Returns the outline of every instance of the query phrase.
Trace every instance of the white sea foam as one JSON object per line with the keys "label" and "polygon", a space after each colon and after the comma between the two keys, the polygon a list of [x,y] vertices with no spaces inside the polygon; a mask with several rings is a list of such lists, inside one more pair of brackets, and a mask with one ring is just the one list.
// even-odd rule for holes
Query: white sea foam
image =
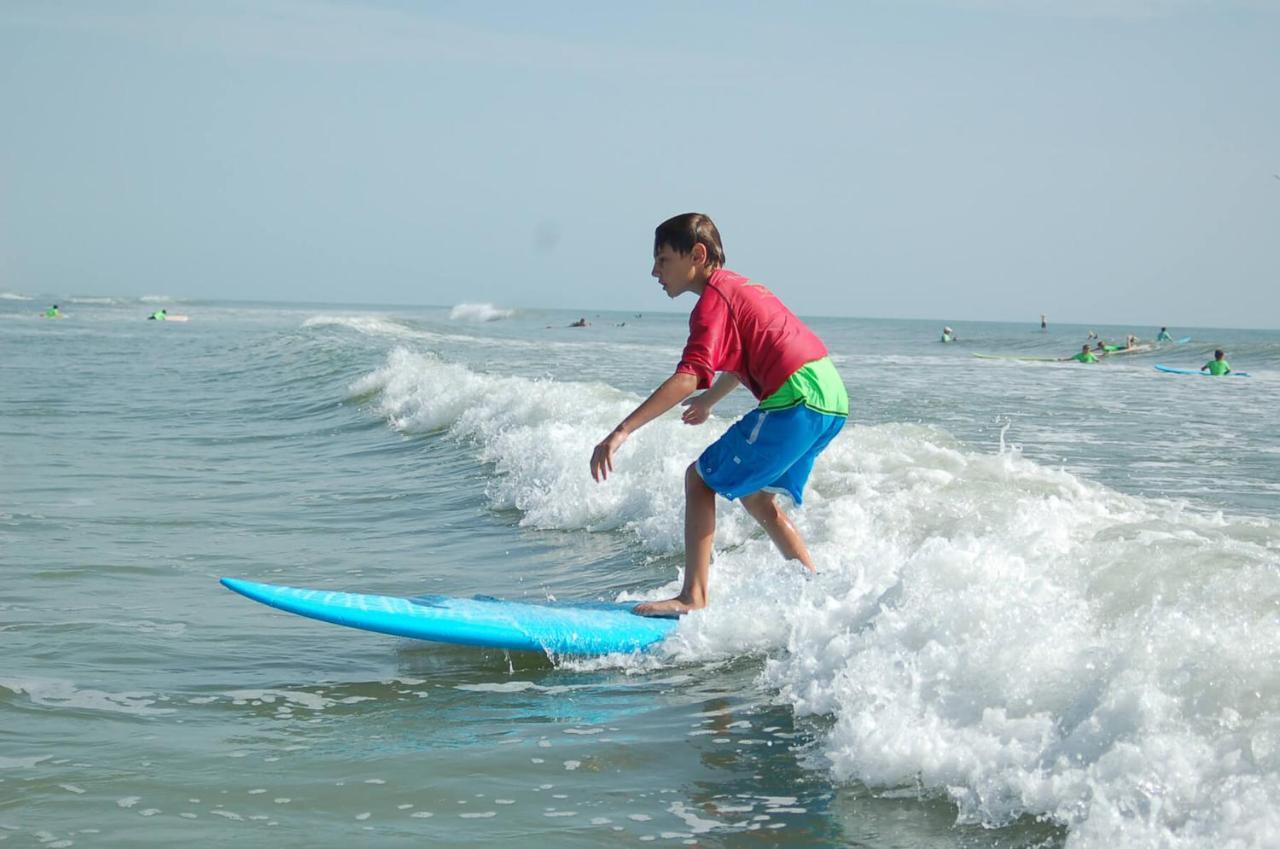
{"label": "white sea foam", "polygon": [[529,681],[510,681],[508,682],[498,682],[474,684],[465,684],[455,685],[455,689],[479,692],[510,693],[538,689],[537,685]]}
{"label": "white sea foam", "polygon": [[113,305],[117,304],[128,303],[129,301],[106,296],[71,296],[65,299],[65,303],[69,303],[81,305]]}
{"label": "white sea foam", "polygon": [[33,297],[18,293],[8,292],[0,292],[0,300],[32,301]]}
{"label": "white sea foam", "polygon": [[335,698],[317,693],[297,690],[271,689],[245,689],[230,691],[225,694],[236,705],[251,704],[281,704],[316,711],[322,711],[340,702]]}
{"label": "white sea foam", "polygon": [[[369,315],[340,316],[336,315],[317,315],[304,320],[303,327],[344,327],[368,335],[402,340],[426,342],[435,346],[451,344],[490,351],[496,349],[544,353],[550,349],[571,354],[576,352],[596,360],[604,353],[632,352],[649,355],[658,354],[667,357],[678,355],[680,349],[667,345],[630,342],[611,337],[597,338],[562,339],[502,338],[475,333],[451,332],[446,333],[418,328],[385,316]],[[558,329],[547,325],[546,330],[553,331]]]}
{"label": "white sea foam", "polygon": [[367,335],[407,339],[432,340],[440,337],[436,334],[417,330],[391,318],[374,315],[341,316],[335,315],[322,315],[308,318],[303,323],[303,327],[344,327]]}
{"label": "white sea foam", "polygon": [[489,322],[509,318],[514,315],[514,310],[499,308],[490,303],[462,303],[453,307],[448,317],[452,320],[476,322]]}
{"label": "white sea foam", "polygon": [[137,716],[155,716],[173,713],[174,709],[152,707],[158,700],[154,693],[132,692],[113,693],[95,689],[77,687],[71,680],[27,678],[22,679],[0,679],[0,690],[8,690],[15,694],[25,694],[32,704],[45,707],[99,711]]}
{"label": "white sea foam", "polygon": [[[813,581],[784,564],[739,508],[721,505],[709,609],[686,616],[656,662],[707,662],[755,651],[767,657],[763,680],[800,714],[832,718],[824,749],[835,775],[881,788],[916,786],[954,801],[964,822],[1000,825],[1026,814],[1047,815],[1070,827],[1070,846],[1258,847],[1280,844],[1280,530],[1272,521],[1207,515],[1181,503],[1127,496],[1007,452],[992,454],[970,451],[934,428],[895,424],[847,428],[817,463],[804,510],[794,514],[822,573]],[[621,530],[652,554],[679,551],[683,469],[727,422],[691,429],[672,414],[647,426],[621,449],[615,475],[599,486],[586,473],[590,447],[640,400],[605,386],[491,376],[400,349],[357,388],[377,393],[382,413],[403,432],[443,431],[468,444],[494,471],[489,494],[495,506],[518,508],[528,526],[566,530]],[[674,591],[677,579],[652,596]]]}

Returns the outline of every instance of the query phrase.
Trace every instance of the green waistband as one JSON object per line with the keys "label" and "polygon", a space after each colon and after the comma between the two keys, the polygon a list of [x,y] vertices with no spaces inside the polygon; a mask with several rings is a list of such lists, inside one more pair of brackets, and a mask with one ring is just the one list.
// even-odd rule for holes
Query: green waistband
{"label": "green waistband", "polygon": [[847,416],[849,411],[847,390],[829,356],[807,363],[795,371],[779,389],[759,403],[759,409],[766,410],[784,409],[802,404],[812,410],[829,415]]}

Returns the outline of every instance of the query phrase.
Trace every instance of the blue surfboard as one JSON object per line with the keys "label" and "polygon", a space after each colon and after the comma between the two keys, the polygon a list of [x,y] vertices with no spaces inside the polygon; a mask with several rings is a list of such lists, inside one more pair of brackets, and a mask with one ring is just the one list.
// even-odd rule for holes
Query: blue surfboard
{"label": "blue surfboard", "polygon": [[[1155,363],[1154,368],[1161,372],[1173,374],[1190,375],[1195,375],[1211,377],[1214,376],[1207,372],[1198,370],[1173,367]],[[1226,375],[1222,375],[1229,377],[1250,377],[1248,373],[1232,371]]]}
{"label": "blue surfboard", "polygon": [[675,620],[639,616],[631,612],[632,604],[592,602],[517,602],[488,597],[463,598],[441,595],[402,597],[286,587],[224,577],[220,582],[229,589],[277,609],[330,623],[392,635],[430,641],[567,655],[595,655],[633,652],[652,646],[667,637],[677,625]]}

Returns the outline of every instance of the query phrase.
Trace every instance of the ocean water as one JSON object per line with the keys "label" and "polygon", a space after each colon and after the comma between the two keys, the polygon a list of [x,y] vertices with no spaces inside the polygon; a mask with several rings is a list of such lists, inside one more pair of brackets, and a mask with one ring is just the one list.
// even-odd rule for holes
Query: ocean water
{"label": "ocean water", "polygon": [[[12,846],[506,846],[514,838],[549,846],[1264,847],[1280,842],[1280,332],[1171,327],[1191,342],[1087,365],[974,359],[971,354],[1069,355],[1092,328],[952,322],[962,341],[940,345],[940,322],[814,318],[851,391],[852,422],[817,464],[804,509],[794,514],[822,571],[811,581],[781,561],[737,505],[721,504],[709,609],[683,618],[672,639],[646,655],[580,659],[416,643],[288,616],[225,591],[218,577],[391,594],[483,593],[516,598],[645,599],[679,587],[683,468],[751,402],[741,389],[702,427],[683,426],[674,412],[633,436],[607,484],[589,479],[590,448],[672,370],[684,338],[686,313],[589,314],[590,328],[566,327],[581,315],[483,304],[395,308],[3,294],[0,306],[0,844]],[[1160,375],[1154,362],[1198,368],[1218,345],[1250,379]],[[188,323],[143,321],[159,305],[191,317]],[[68,317],[53,322],[35,316],[56,299]],[[1153,327],[1092,327],[1114,339]]]}

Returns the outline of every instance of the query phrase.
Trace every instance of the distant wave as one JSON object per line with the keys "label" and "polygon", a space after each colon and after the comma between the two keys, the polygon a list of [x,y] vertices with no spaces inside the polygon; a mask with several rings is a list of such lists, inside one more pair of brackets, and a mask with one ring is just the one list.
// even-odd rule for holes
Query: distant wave
{"label": "distant wave", "polygon": [[[937,428],[897,423],[847,428],[817,463],[805,509],[795,514],[822,574],[809,581],[785,566],[741,509],[725,509],[718,518],[712,608],[685,618],[665,647],[668,662],[705,662],[748,654],[766,655],[763,682],[799,715],[824,717],[821,751],[837,779],[951,800],[962,823],[1001,827],[1029,815],[1066,825],[1071,845],[1090,849],[1124,846],[1269,846],[1280,833],[1280,621],[1275,618],[1273,588],[1280,527],[1266,519],[1237,520],[1194,512],[1179,502],[1125,495],[1005,450],[993,455],[969,450]],[[351,388],[398,432],[449,437],[492,471],[485,494],[494,508],[519,510],[522,525],[560,531],[628,533],[648,555],[676,555],[682,546],[681,471],[727,421],[693,429],[667,414],[623,445],[615,474],[601,486],[586,473],[590,447],[639,401],[606,385],[488,375],[400,348]],[[679,579],[647,596],[678,590]]]}
{"label": "distant wave", "polygon": [[0,300],[32,301],[32,297],[16,293],[6,292],[0,292]]}
{"label": "distant wave", "polygon": [[323,315],[309,318],[304,321],[303,326],[308,328],[319,327],[344,327],[371,336],[383,336],[406,339],[422,339],[433,340],[439,338],[437,334],[414,329],[396,320],[379,316],[327,316]]}
{"label": "distant wave", "polygon": [[486,322],[506,319],[514,315],[514,310],[499,308],[490,303],[462,303],[453,307],[448,318],[452,320],[457,320],[477,322]]}
{"label": "distant wave", "polygon": [[144,303],[171,303],[175,301],[174,297],[167,295],[143,295],[138,300]]}

